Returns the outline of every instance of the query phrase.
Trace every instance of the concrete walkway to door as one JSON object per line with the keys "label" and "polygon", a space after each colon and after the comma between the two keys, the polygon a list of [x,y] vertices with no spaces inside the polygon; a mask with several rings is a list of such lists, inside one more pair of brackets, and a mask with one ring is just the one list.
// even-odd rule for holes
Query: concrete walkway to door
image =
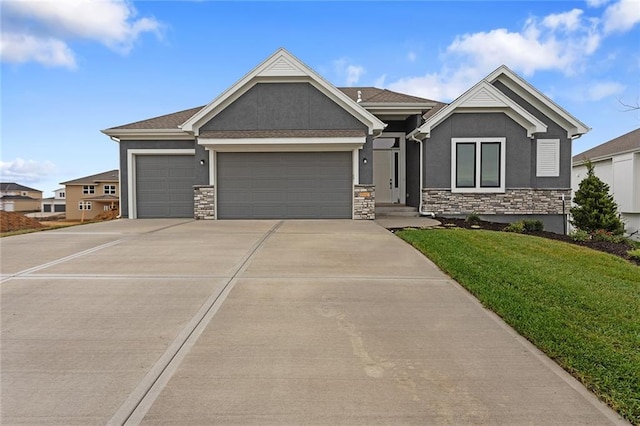
{"label": "concrete walkway to door", "polygon": [[368,221],[233,221],[121,220],[1,239],[2,293],[1,424],[63,424],[342,424],[346,425],[451,424],[534,424],[579,425],[626,424],[567,374],[510,329],[422,255],[376,223]]}

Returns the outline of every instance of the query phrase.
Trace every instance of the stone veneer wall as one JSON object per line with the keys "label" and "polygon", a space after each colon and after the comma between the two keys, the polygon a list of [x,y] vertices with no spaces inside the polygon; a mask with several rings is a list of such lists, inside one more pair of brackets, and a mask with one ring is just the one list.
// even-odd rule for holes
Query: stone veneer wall
{"label": "stone veneer wall", "polygon": [[565,194],[565,204],[566,214],[569,210],[571,189],[542,189],[525,188],[521,189],[506,189],[505,193],[453,193],[449,190],[435,189],[422,189],[422,201],[423,211],[433,212],[442,215],[446,214],[457,215],[474,213],[479,214],[496,214],[500,215],[521,214],[543,215],[548,214],[562,214],[562,194]]}
{"label": "stone veneer wall", "polygon": [[197,219],[212,220],[216,219],[215,214],[215,207],[214,203],[215,197],[215,189],[213,185],[194,185],[194,218]]}
{"label": "stone veneer wall", "polygon": [[375,185],[354,185],[353,220],[371,220],[375,219]]}

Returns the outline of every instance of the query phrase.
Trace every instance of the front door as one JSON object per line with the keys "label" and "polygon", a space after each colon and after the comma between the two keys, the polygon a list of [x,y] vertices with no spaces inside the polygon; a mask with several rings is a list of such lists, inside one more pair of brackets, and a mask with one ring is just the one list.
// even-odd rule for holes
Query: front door
{"label": "front door", "polygon": [[373,166],[374,170],[374,183],[376,191],[376,202],[381,203],[400,203],[399,190],[399,181],[398,177],[399,161],[399,150],[396,148],[378,149],[373,151],[374,162]]}

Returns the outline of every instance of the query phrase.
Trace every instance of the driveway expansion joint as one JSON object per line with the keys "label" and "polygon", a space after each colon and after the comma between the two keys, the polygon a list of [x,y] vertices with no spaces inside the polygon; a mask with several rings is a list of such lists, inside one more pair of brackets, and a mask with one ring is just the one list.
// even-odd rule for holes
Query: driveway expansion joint
{"label": "driveway expansion joint", "polygon": [[233,288],[239,275],[245,271],[251,259],[271,236],[283,225],[284,221],[279,221],[270,228],[252,247],[240,261],[227,281],[217,287],[211,295],[169,346],[160,358],[107,423],[109,425],[136,425],[141,423],[144,417],[167,384],[199,337],[222,305]]}

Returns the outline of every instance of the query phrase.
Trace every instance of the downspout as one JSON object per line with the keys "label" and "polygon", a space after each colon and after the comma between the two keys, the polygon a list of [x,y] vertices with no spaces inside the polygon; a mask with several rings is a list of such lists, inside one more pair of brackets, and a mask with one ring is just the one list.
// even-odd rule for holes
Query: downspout
{"label": "downspout", "polygon": [[415,142],[419,143],[419,156],[420,160],[419,173],[419,190],[420,188],[419,197],[420,197],[419,202],[419,214],[422,216],[429,216],[435,219],[435,212],[431,212],[423,211],[422,193],[423,185],[423,140],[417,139],[414,133],[410,133],[409,138]]}

